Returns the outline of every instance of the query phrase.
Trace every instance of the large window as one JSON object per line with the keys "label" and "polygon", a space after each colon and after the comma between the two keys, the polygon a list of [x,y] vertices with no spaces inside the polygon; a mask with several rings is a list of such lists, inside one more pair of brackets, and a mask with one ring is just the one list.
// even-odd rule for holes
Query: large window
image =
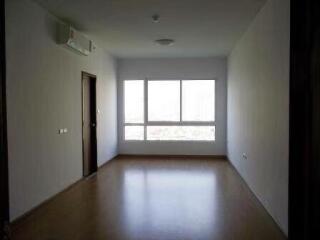
{"label": "large window", "polygon": [[125,95],[124,93],[125,99],[125,122],[128,123],[144,123],[144,89],[143,91],[144,81],[142,80],[131,80],[129,81],[125,81],[125,85],[124,87]]}
{"label": "large window", "polygon": [[145,121],[144,120],[144,80],[126,80],[124,86],[124,103],[125,109],[124,120],[126,125],[124,129],[125,131],[125,140],[144,140],[144,130],[145,132],[144,125]]}
{"label": "large window", "polygon": [[124,117],[125,121],[124,128],[124,139],[128,141],[132,140],[137,141],[215,141],[215,80],[124,80]]}
{"label": "large window", "polygon": [[168,121],[173,122],[180,121],[180,81],[162,81],[148,81],[148,121]]}

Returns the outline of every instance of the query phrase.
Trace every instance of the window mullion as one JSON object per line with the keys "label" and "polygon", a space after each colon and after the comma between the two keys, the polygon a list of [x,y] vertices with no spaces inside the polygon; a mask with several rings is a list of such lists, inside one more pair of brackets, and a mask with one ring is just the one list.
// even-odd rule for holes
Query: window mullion
{"label": "window mullion", "polygon": [[144,140],[147,140],[147,132],[148,116],[148,80],[147,77],[144,81]]}
{"label": "window mullion", "polygon": [[125,123],[124,126],[143,126],[146,124],[140,123]]}
{"label": "window mullion", "polygon": [[182,122],[182,80],[178,80],[180,81],[180,122]]}
{"label": "window mullion", "polygon": [[147,124],[149,126],[214,126],[217,124],[214,122],[191,122],[193,121],[185,122],[187,121],[179,122],[175,122],[157,121],[152,121]]}

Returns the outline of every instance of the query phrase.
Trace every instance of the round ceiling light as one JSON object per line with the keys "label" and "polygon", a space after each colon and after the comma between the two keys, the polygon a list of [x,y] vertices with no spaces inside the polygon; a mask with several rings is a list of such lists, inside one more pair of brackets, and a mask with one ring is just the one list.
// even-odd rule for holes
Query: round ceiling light
{"label": "round ceiling light", "polygon": [[154,14],[152,17],[152,21],[155,23],[159,23],[160,21],[160,16],[158,14]]}
{"label": "round ceiling light", "polygon": [[175,40],[171,39],[159,39],[155,40],[156,43],[162,46],[169,46],[174,44]]}

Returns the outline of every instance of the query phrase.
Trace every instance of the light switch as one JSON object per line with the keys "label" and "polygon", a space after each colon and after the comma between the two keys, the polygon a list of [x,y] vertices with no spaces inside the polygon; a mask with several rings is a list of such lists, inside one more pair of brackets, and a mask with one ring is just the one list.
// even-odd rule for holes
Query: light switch
{"label": "light switch", "polygon": [[64,133],[67,133],[68,131],[67,127],[66,129],[65,127],[63,130]]}
{"label": "light switch", "polygon": [[59,134],[63,134],[64,130],[63,129],[59,129]]}

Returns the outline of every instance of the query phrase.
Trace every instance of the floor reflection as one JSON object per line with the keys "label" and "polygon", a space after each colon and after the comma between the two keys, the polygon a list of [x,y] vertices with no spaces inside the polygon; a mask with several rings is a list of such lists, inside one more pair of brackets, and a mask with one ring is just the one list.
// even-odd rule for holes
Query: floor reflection
{"label": "floor reflection", "polygon": [[82,181],[35,210],[12,228],[12,240],[46,240],[50,239],[77,240],[188,240],[282,240],[286,239],[272,220],[227,161],[201,158],[128,157],[124,156],[112,161],[100,169],[97,175]]}
{"label": "floor reflection", "polygon": [[128,231],[130,231],[130,235],[138,238],[142,234],[146,234],[146,228],[150,233],[161,234],[168,240],[174,231],[176,237],[179,232],[184,236],[188,236],[192,239],[200,239],[211,232],[214,227],[216,204],[217,197],[215,197],[216,185],[216,180],[214,172],[193,171],[189,170],[184,171],[178,170],[159,170],[127,169],[124,173],[124,212]]}

